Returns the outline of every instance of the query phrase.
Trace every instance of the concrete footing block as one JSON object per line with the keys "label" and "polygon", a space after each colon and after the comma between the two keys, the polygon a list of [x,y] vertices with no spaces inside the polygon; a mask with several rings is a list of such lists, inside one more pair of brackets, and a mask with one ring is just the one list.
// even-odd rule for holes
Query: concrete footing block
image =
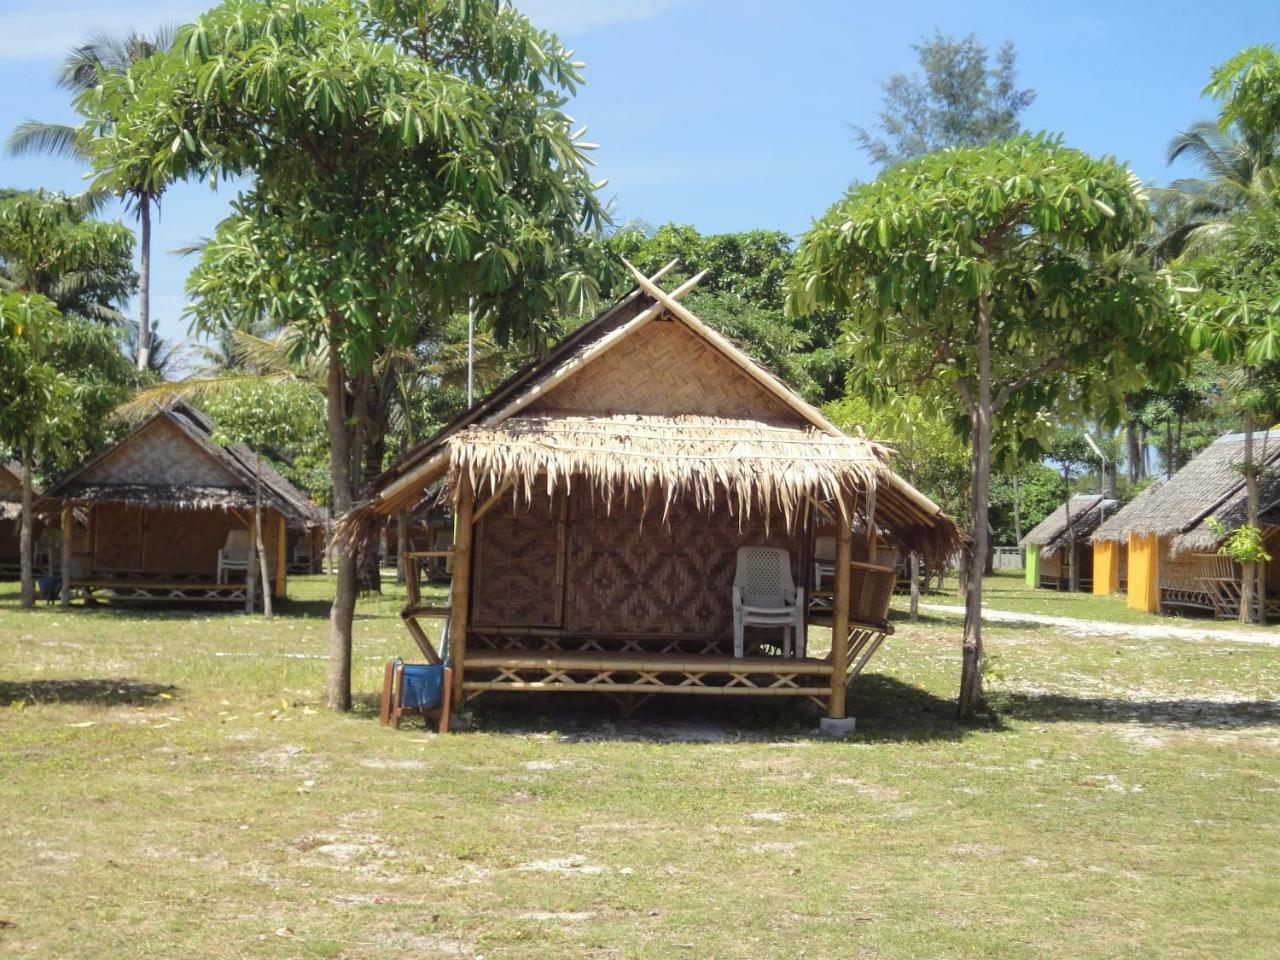
{"label": "concrete footing block", "polygon": [[856,721],[855,717],[835,718],[824,717],[819,720],[819,736],[836,739],[846,737],[854,733],[856,728]]}

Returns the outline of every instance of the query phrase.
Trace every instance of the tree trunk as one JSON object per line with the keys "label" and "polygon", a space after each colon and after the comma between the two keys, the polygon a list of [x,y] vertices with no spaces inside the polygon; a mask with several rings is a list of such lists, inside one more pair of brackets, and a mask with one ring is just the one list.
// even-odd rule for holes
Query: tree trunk
{"label": "tree trunk", "polygon": [[20,564],[20,605],[25,608],[33,608],[35,604],[33,511],[34,505],[34,494],[32,474],[33,466],[33,456],[29,447],[24,446],[21,461],[23,470],[21,494],[21,508],[19,542]]}
{"label": "tree trunk", "polygon": [[1016,471],[1012,476],[1012,483],[1013,501],[1012,505],[1015,530],[1015,545],[1021,541],[1023,535],[1020,508],[1020,490],[1018,477]]}
{"label": "tree trunk", "polygon": [[1126,425],[1126,441],[1128,481],[1131,485],[1136,483],[1139,478],[1139,461],[1140,453],[1135,425],[1131,420]]}
{"label": "tree trunk", "polygon": [[[396,515],[397,547],[396,563],[397,575],[396,583],[403,585],[406,581],[405,561],[402,554],[413,549],[410,540],[410,527],[408,510],[398,510]],[[433,549],[432,545],[428,545],[428,549]]]}
{"label": "tree trunk", "polygon": [[973,403],[972,418],[972,439],[973,447],[971,489],[971,534],[966,545],[970,560],[970,573],[965,586],[965,613],[962,644],[962,671],[958,705],[961,720],[971,719],[983,703],[982,580],[975,558],[985,557],[989,538],[989,492],[991,457],[991,431],[992,409],[990,327],[990,306],[986,296],[979,296],[977,311],[978,394]]}
{"label": "tree trunk", "polygon": [[262,587],[263,607],[264,615],[267,620],[273,619],[273,585],[270,578],[262,531],[261,496],[260,452],[255,451],[255,506],[254,510],[255,524],[255,542],[259,559]]}
{"label": "tree trunk", "polygon": [[[1247,522],[1254,528],[1258,528],[1260,507],[1257,476],[1254,466],[1253,437],[1254,425],[1254,412],[1250,409],[1245,412],[1244,470],[1246,482],[1248,518]],[[1240,621],[1244,623],[1256,623],[1255,591],[1257,580],[1257,565],[1253,563],[1245,563],[1242,570]],[[1252,386],[1252,370],[1247,374],[1250,390]]]}
{"label": "tree trunk", "polygon": [[919,604],[920,592],[919,588],[920,562],[919,552],[913,551],[908,555],[908,572],[910,584],[909,618],[911,622],[917,622],[919,618]]}
{"label": "tree trunk", "polygon": [[[339,542],[336,546],[337,558],[337,574],[334,599],[330,614],[330,655],[325,697],[326,706],[334,710],[349,711],[351,703],[352,628],[358,589],[357,578],[357,558],[348,545]],[[350,509],[353,500],[351,450],[351,439],[347,422],[346,397],[346,384],[334,336],[338,318],[332,316],[328,348],[327,423],[335,515],[340,517]]]}
{"label": "tree trunk", "polygon": [[1176,420],[1176,426],[1174,440],[1174,460],[1175,470],[1180,470],[1184,464],[1183,457],[1183,434],[1185,417],[1182,413],[1178,413]]}
{"label": "tree trunk", "polygon": [[1077,593],[1079,589],[1076,552],[1076,540],[1072,522],[1071,509],[1071,488],[1070,467],[1064,463],[1063,470],[1065,494],[1064,503],[1065,520],[1068,539],[1068,588],[1070,593]]}
{"label": "tree trunk", "polygon": [[150,196],[144,192],[139,197],[138,209],[141,236],[140,242],[139,293],[139,331],[137,365],[138,370],[143,371],[148,370],[152,348],[152,332],[149,306],[151,255],[151,237]]}
{"label": "tree trunk", "polygon": [[1173,436],[1173,425],[1171,420],[1166,420],[1165,425],[1165,467],[1166,479],[1171,479],[1175,469],[1174,463]]}

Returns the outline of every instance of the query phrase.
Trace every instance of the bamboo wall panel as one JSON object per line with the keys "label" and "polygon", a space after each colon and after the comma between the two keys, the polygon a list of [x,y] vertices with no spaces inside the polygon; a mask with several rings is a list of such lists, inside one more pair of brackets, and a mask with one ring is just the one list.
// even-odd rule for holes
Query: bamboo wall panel
{"label": "bamboo wall panel", "polygon": [[554,412],[671,415],[683,414],[728,417],[748,416],[773,423],[803,425],[799,415],[686,326],[678,322],[662,319],[653,321],[582,369],[529,408],[528,414]]}
{"label": "bamboo wall panel", "polygon": [[144,512],[144,572],[161,574],[206,575],[212,578],[216,574],[217,552],[224,546],[229,530],[245,528],[245,521],[230,513],[169,509],[152,509]]}
{"label": "bamboo wall panel", "polygon": [[243,486],[243,481],[213,459],[177,427],[165,418],[159,418],[121,444],[79,479],[84,483],[134,483],[150,485],[168,485]]}
{"label": "bamboo wall panel", "polygon": [[723,509],[709,515],[681,502],[673,505],[667,524],[663,525],[659,508],[651,507],[646,516],[639,501],[614,507],[611,515],[585,497],[574,497],[570,501],[565,609],[565,630],[575,633],[723,636],[732,632],[731,590],[738,546],[750,544],[781,546],[791,549],[795,582],[801,583],[799,564],[802,544],[776,522],[766,534],[762,518],[751,519],[741,525]]}
{"label": "bamboo wall panel", "polygon": [[94,571],[119,572],[139,572],[142,566],[142,508],[126,505],[104,504],[94,509],[94,543],[93,566]]}
{"label": "bamboo wall panel", "polygon": [[514,626],[547,627],[560,625],[558,591],[555,581],[558,547],[556,506],[545,491],[534,492],[531,504],[522,497],[514,508],[509,497],[486,513],[476,528],[472,586],[472,623],[478,628],[485,626]]}

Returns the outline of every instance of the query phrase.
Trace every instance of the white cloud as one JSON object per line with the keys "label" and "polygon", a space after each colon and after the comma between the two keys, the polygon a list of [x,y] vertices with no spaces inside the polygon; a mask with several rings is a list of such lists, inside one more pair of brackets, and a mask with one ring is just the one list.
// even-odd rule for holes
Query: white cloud
{"label": "white cloud", "polygon": [[515,6],[528,16],[534,24],[541,28],[561,32],[582,32],[599,27],[650,19],[680,4],[685,0],[515,0]]}
{"label": "white cloud", "polygon": [[96,3],[91,0],[46,0],[40,3],[29,0],[6,0],[0,15],[0,62],[31,61],[59,59],[78,43],[97,32],[120,34],[135,30],[147,33],[164,24],[185,22],[211,5],[205,0],[115,0],[109,3]]}

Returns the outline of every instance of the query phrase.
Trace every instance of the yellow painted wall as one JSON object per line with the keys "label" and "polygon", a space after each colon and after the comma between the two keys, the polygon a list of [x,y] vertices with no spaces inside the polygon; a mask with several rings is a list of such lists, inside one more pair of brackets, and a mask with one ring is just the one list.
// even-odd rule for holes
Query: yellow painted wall
{"label": "yellow painted wall", "polygon": [[1106,595],[1119,591],[1119,565],[1120,543],[1113,541],[1093,543],[1093,594],[1098,595]]}
{"label": "yellow painted wall", "polygon": [[1128,606],[1132,609],[1155,613],[1160,612],[1159,574],[1160,540],[1158,536],[1132,534],[1129,539],[1128,566]]}

